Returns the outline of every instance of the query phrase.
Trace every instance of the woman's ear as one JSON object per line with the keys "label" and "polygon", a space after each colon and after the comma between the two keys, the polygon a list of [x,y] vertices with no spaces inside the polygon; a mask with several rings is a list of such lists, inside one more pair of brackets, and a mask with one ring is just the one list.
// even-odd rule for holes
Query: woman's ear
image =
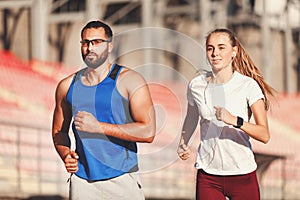
{"label": "woman's ear", "polygon": [[232,56],[233,58],[236,57],[238,50],[237,46],[235,46],[234,48],[233,46],[233,51]]}

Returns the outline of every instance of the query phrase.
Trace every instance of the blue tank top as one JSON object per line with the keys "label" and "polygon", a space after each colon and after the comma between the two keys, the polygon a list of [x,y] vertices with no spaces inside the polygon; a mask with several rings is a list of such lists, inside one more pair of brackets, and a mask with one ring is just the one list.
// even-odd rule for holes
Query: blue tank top
{"label": "blue tank top", "polygon": [[[75,174],[80,177],[87,180],[102,180],[116,177],[128,172],[138,171],[137,156],[137,147],[135,142],[131,142],[108,136],[98,133],[90,133],[77,131],[73,121],[72,127],[76,142],[76,151],[79,156],[78,164],[79,170]],[[96,117],[98,121],[113,124],[123,124],[133,122],[133,119],[130,114],[129,101],[120,94],[116,86],[116,81],[122,68],[122,67],[116,64],[115,63],[105,79],[95,86],[85,86],[81,81],[82,73],[87,69],[82,69],[75,74],[67,94],[67,102],[71,105],[74,118],[78,111],[86,111],[91,113]]]}

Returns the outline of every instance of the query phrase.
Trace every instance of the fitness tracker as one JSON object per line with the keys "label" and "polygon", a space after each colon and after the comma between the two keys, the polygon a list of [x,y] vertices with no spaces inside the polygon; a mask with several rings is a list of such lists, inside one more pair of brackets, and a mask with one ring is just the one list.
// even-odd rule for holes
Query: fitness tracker
{"label": "fitness tracker", "polygon": [[240,128],[243,124],[244,121],[243,118],[239,117],[238,115],[237,118],[237,125],[233,127],[238,128]]}

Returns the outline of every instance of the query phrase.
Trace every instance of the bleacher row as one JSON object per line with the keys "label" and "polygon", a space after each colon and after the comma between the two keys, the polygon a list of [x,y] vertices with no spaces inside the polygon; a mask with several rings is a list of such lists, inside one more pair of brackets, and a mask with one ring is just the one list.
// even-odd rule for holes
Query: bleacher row
{"label": "bleacher row", "polygon": [[[2,195],[11,196],[23,196],[35,194],[53,194],[66,195],[66,181],[67,175],[53,147],[51,136],[51,120],[54,104],[54,94],[56,85],[59,80],[76,69],[65,67],[59,64],[36,61],[23,62],[10,52],[0,51],[0,164],[0,200]],[[185,96],[186,86],[181,84],[168,82],[164,84],[150,84],[150,90],[157,112],[158,133],[153,144],[140,144],[141,167],[145,193],[147,197],[158,198],[162,197],[171,199],[180,198],[192,199],[194,195],[195,171],[193,167],[194,157],[186,162],[178,160],[176,152],[180,131],[186,109],[186,103]],[[270,144],[264,145],[254,142],[253,147],[254,151],[271,155],[286,156],[286,170],[283,178],[283,161],[279,160],[274,161],[261,184],[265,195],[273,199],[287,192],[291,198],[300,197],[299,192],[290,183],[300,183],[300,174],[296,169],[300,161],[296,154],[300,141],[300,130],[298,110],[300,110],[300,95],[280,95],[269,113],[271,120],[271,139]],[[196,152],[199,138],[196,138],[191,151]],[[282,192],[273,197],[268,191],[274,192],[278,189]],[[284,182],[284,191],[281,191]]]}
{"label": "bleacher row", "polygon": [[290,94],[281,93],[277,98],[276,101],[272,101],[272,107],[270,111],[270,116],[290,126],[296,130],[300,130],[300,122],[299,124],[300,119],[300,115],[297,114],[297,111],[300,111],[300,93]]}
{"label": "bleacher row", "polygon": [[[61,183],[66,181],[65,175],[65,171],[53,147],[51,136],[51,117],[54,104],[54,93],[57,82],[57,77],[61,78],[68,72],[61,65],[35,61],[26,62],[19,59],[11,53],[6,51],[0,51],[0,113],[0,189],[0,200],[2,196],[15,197],[23,197],[28,195],[56,193],[60,191]],[[54,72],[50,73],[49,68]],[[45,184],[49,187],[44,188]]]}
{"label": "bleacher row", "polygon": [[[11,53],[6,51],[0,51],[0,71],[1,75],[0,84],[0,99],[1,103],[0,112],[6,114],[1,118],[5,117],[6,121],[11,119],[23,122],[35,124],[48,124],[42,121],[45,120],[49,121],[49,113],[52,112],[54,101],[54,97],[55,87],[57,83],[57,79],[61,79],[68,71],[71,72],[72,70],[68,70],[60,65],[58,64],[53,64],[45,62],[41,62],[35,61],[25,62],[19,59]],[[48,70],[52,68],[52,71]]]}

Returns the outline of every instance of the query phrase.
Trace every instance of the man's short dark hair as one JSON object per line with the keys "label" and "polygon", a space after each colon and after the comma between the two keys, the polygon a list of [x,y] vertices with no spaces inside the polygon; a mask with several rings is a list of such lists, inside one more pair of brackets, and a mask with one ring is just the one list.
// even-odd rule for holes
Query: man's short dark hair
{"label": "man's short dark hair", "polygon": [[83,32],[87,29],[92,28],[103,28],[105,32],[105,33],[109,40],[112,40],[113,34],[112,30],[111,30],[110,26],[100,21],[91,21],[87,23],[83,28],[81,32],[81,37],[83,36]]}

